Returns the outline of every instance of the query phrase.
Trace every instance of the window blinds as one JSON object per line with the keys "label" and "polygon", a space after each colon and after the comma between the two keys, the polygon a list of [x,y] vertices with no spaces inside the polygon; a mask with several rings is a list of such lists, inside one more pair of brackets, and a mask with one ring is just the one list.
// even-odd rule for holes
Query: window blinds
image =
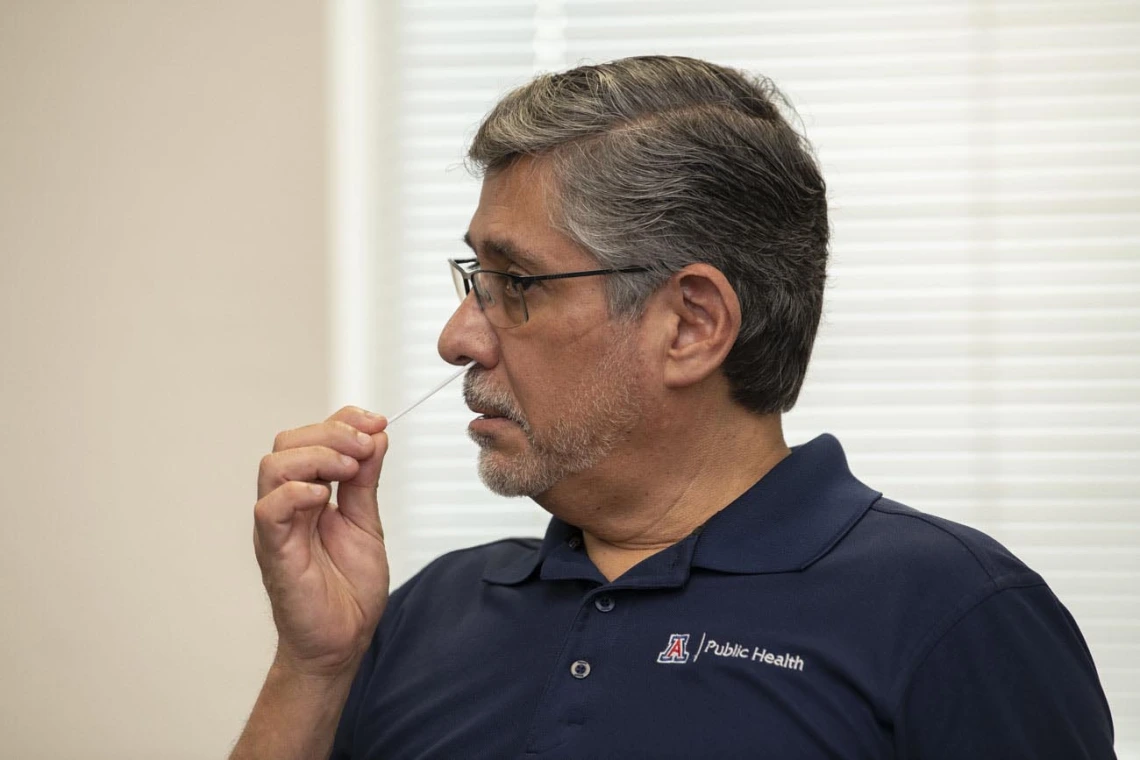
{"label": "window blinds", "polygon": [[[400,5],[397,109],[399,232],[400,297],[383,314],[400,339],[394,352],[399,403],[409,402],[448,373],[434,348],[440,329],[457,304],[444,259],[464,253],[459,239],[477,202],[479,185],[462,168],[462,154],[481,117],[502,93],[538,72],[641,53],[685,53],[770,76],[794,102],[829,183],[833,229],[832,260],[823,324],[801,400],[784,422],[789,443],[801,443],[826,430],[844,442],[856,476],[895,499],[989,532],[1042,574],[1077,618],[1088,640],[1112,704],[1121,758],[1140,756],[1140,200],[1140,3],[1097,0],[1054,2],[772,0],[763,2],[407,0]],[[541,535],[548,516],[530,501],[493,497],[478,481],[465,426],[470,417],[455,383],[395,429],[385,473],[394,579],[398,584],[442,552],[513,535]]]}

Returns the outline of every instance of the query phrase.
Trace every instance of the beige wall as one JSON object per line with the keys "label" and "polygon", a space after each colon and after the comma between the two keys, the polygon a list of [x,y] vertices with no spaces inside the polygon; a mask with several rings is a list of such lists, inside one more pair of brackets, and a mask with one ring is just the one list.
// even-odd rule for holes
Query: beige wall
{"label": "beige wall", "polygon": [[272,651],[273,629],[250,546],[256,466],[276,430],[321,418],[329,412],[325,181],[325,33],[322,3],[260,0],[129,2],[125,0],[0,0],[0,422],[0,758],[223,758],[244,722]]}

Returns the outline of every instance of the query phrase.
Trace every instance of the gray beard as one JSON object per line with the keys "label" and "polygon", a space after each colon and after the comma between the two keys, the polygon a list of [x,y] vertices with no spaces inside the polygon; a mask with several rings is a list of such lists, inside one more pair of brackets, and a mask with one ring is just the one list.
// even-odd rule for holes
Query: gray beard
{"label": "gray beard", "polygon": [[523,496],[534,498],[546,492],[566,478],[591,469],[605,459],[629,433],[642,416],[642,405],[635,388],[631,371],[637,364],[631,332],[626,338],[617,340],[587,379],[573,392],[565,405],[565,413],[552,429],[540,435],[535,432],[526,420],[518,421],[528,442],[527,449],[523,453],[509,457],[495,450],[492,437],[469,431],[469,435],[480,447],[478,470],[480,478],[487,488],[498,495],[510,497]]}

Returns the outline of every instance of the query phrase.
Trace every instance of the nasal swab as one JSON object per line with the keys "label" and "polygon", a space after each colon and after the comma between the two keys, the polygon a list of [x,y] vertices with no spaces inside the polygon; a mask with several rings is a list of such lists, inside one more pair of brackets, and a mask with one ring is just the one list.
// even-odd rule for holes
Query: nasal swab
{"label": "nasal swab", "polygon": [[388,419],[389,426],[401,417],[409,412],[425,401],[461,375],[477,363],[473,360],[435,387],[421,398],[413,403],[408,407]]}

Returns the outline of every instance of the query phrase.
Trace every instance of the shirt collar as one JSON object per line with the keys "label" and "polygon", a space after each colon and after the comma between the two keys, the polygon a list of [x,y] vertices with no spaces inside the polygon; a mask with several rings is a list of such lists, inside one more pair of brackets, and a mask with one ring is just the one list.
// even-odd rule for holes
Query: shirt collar
{"label": "shirt collar", "polygon": [[850,472],[844,452],[838,440],[829,434],[823,434],[805,444],[792,448],[792,453],[725,509],[712,516],[702,529],[693,559],[693,566],[725,572],[742,573],[773,573],[803,570],[828,553],[882,495],[856,479]]}
{"label": "shirt collar", "polygon": [[[856,479],[851,473],[839,440],[827,433],[792,449],[790,454],[743,494],[700,527],[691,566],[729,573],[779,573],[805,569],[831,550],[881,495]],[[502,566],[489,567],[483,576],[487,582],[510,585],[524,581],[552,555],[581,537],[578,529],[553,516],[540,547]]]}
{"label": "shirt collar", "polygon": [[571,546],[573,541],[581,542],[581,531],[553,516],[548,524],[541,546],[520,556],[513,561],[501,566],[489,566],[484,573],[484,580],[495,584],[510,585],[520,583],[530,577],[534,572],[555,550],[565,546]]}

